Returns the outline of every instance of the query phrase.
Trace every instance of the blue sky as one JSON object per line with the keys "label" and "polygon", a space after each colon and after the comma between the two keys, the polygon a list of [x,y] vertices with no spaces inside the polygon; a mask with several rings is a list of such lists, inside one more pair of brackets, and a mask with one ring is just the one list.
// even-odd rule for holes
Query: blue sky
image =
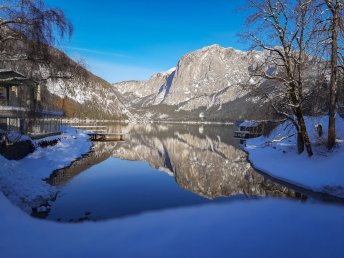
{"label": "blue sky", "polygon": [[239,7],[243,5],[245,1],[219,0],[183,0],[165,1],[152,0],[148,1],[138,0],[103,0],[99,1],[83,0],[62,1],[58,0],[47,0],[48,4],[62,9],[74,25],[74,36],[69,40],[65,40],[59,47],[63,49],[71,56],[76,59],[83,58],[91,71],[109,81],[114,82],[133,79],[146,79],[155,72],[167,70],[175,66],[180,57],[189,52],[213,44],[219,44],[226,47],[245,48],[237,37],[237,33],[242,29],[246,14],[239,11]]}

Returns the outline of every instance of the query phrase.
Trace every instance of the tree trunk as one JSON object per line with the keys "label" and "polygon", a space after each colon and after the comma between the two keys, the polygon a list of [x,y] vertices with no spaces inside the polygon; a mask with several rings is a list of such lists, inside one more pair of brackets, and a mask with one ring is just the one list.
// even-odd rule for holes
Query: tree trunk
{"label": "tree trunk", "polygon": [[303,136],[301,132],[302,131],[298,131],[297,136],[297,141],[298,153],[300,154],[304,152],[304,148],[305,142],[304,144]]}
{"label": "tree trunk", "polygon": [[309,157],[313,156],[313,152],[312,147],[308,133],[306,125],[304,119],[303,115],[302,114],[300,118],[298,118],[300,129],[300,133],[301,131],[302,136],[307,152],[307,153]]}
{"label": "tree trunk", "polygon": [[297,88],[295,84],[291,83],[290,86],[289,95],[290,99],[295,107],[293,108],[293,112],[296,117],[298,125],[297,131],[298,130],[297,140],[298,150],[299,154],[303,153],[304,149],[305,146],[309,157],[313,156],[313,152],[312,147],[308,133],[306,124],[304,119],[303,112],[302,104],[300,98],[301,100],[302,95],[300,91],[296,94],[296,88]]}
{"label": "tree trunk", "polygon": [[66,97],[64,96],[62,100],[62,111],[65,112],[65,101]]}
{"label": "tree trunk", "polygon": [[[308,133],[304,118],[302,113],[301,110],[298,110],[295,115],[296,115],[298,122],[299,126],[298,137],[298,147],[299,153],[302,153],[304,150],[304,145],[306,148],[306,150],[309,157],[313,156],[313,152],[312,147]],[[302,149],[300,146],[302,143]],[[302,150],[301,152],[299,151]]]}
{"label": "tree trunk", "polygon": [[338,69],[337,65],[338,55],[338,41],[339,19],[339,10],[341,1],[337,0],[336,5],[333,9],[332,14],[333,14],[332,27],[332,34],[331,39],[332,37],[331,62],[331,71],[330,90],[329,113],[328,139],[328,143],[327,144],[329,149],[331,149],[335,146],[336,142],[336,122],[335,118],[336,114],[337,98],[337,85]]}

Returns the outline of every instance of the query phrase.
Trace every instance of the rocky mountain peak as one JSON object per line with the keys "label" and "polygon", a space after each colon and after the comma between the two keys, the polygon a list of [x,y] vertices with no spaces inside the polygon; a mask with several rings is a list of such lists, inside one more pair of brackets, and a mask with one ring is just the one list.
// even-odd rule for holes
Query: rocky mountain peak
{"label": "rocky mountain peak", "polygon": [[[147,81],[120,83],[114,85],[131,104],[133,108],[143,111],[142,107],[149,115],[149,119],[156,116],[159,113],[158,117],[174,116],[186,112],[193,113],[191,117],[207,119],[207,112],[211,111],[223,115],[223,107],[239,99],[245,98],[250,92],[242,86],[250,83],[250,67],[265,58],[266,52],[253,51],[247,52],[225,47],[215,44],[187,54],[180,59],[176,67],[168,71],[155,74]],[[169,114],[161,114],[162,108],[158,107],[164,107],[163,110],[167,109]]]}

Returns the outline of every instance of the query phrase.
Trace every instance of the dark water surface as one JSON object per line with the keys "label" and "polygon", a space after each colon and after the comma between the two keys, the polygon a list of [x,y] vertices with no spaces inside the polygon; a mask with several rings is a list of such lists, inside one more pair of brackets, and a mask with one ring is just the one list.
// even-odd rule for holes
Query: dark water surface
{"label": "dark water surface", "polygon": [[247,161],[245,153],[240,149],[239,141],[233,137],[234,126],[192,125],[111,125],[110,130],[114,132],[127,132],[125,142],[94,142],[93,151],[70,167],[59,171],[50,178],[49,182],[60,190],[55,201],[51,202],[51,209],[47,219],[69,222],[73,222],[85,220],[101,220],[133,215],[150,211],[205,204],[263,197],[300,199],[305,200],[305,196],[288,187],[276,183],[256,172]]}

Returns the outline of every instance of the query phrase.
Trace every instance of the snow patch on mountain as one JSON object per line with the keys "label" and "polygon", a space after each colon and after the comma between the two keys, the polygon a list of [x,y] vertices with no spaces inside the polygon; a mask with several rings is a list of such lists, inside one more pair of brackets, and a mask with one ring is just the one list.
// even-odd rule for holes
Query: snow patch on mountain
{"label": "snow patch on mountain", "polygon": [[[181,58],[176,67],[165,72],[161,72],[154,75],[149,79],[145,81],[131,81],[113,84],[114,87],[121,93],[129,108],[136,110],[149,109],[151,113],[156,113],[158,118],[164,112],[172,117],[179,111],[192,112],[200,109],[211,112],[218,111],[218,117],[222,117],[222,112],[226,112],[231,103],[238,101],[235,105],[235,109],[242,108],[239,102],[248,103],[244,100],[252,98],[252,87],[245,87],[258,82],[250,76],[250,72],[254,66],[268,58],[270,52],[266,51],[252,51],[246,52],[230,48],[225,48],[218,45],[212,45],[187,54]],[[160,106],[171,107],[159,109]],[[168,111],[162,111],[165,109],[169,109]]]}

